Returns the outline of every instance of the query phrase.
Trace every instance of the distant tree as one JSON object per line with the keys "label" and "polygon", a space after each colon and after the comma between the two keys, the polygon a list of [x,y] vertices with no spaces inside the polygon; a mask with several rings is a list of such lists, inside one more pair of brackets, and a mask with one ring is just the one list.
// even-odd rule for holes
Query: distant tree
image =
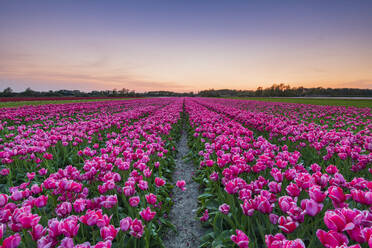
{"label": "distant tree", "polygon": [[13,89],[10,87],[8,87],[4,89],[1,95],[7,97],[9,97],[13,95]]}
{"label": "distant tree", "polygon": [[258,87],[256,91],[255,92],[255,96],[262,96],[263,92],[263,87]]}
{"label": "distant tree", "polygon": [[26,88],[24,92],[22,92],[20,93],[24,96],[34,96],[34,91],[29,87],[27,88]]}
{"label": "distant tree", "polygon": [[129,94],[129,89],[126,88],[122,88],[120,91],[120,95],[124,96]]}

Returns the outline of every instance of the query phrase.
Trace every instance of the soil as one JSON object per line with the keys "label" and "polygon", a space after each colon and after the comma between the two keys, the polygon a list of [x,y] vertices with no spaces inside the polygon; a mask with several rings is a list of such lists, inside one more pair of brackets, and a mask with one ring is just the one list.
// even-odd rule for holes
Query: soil
{"label": "soil", "polygon": [[168,248],[177,248],[198,247],[200,244],[200,238],[205,233],[205,229],[201,225],[199,220],[196,215],[196,211],[198,206],[199,184],[192,179],[193,174],[196,169],[192,162],[186,162],[182,159],[189,151],[187,144],[187,136],[185,131],[183,129],[181,138],[178,145],[178,152],[176,160],[176,167],[173,176],[173,180],[174,184],[178,180],[186,180],[186,190],[184,191],[175,186],[172,193],[174,204],[169,216],[171,222],[175,225],[177,232],[170,230],[164,239],[164,245]]}

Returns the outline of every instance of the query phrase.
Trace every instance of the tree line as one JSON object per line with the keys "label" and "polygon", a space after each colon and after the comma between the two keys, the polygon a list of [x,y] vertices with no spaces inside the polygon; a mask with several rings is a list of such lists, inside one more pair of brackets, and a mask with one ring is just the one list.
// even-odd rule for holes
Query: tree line
{"label": "tree line", "polygon": [[302,97],[319,96],[340,97],[344,96],[367,97],[372,97],[372,89],[341,88],[328,88],[318,87],[314,88],[294,87],[290,87],[289,85],[281,84],[273,84],[272,86],[265,88],[259,87],[255,90],[236,90],[226,89],[216,90],[212,89],[200,91],[198,95],[205,97]]}
{"label": "tree line", "polygon": [[8,87],[1,92],[0,93],[0,97],[145,97],[168,96],[194,96],[194,93],[192,92],[179,93],[170,91],[150,91],[142,93],[135,92],[135,91],[124,88],[120,90],[115,89],[111,90],[100,90],[102,91],[94,90],[89,92],[85,92],[78,90],[59,90],[39,91],[33,90],[29,88],[22,92],[15,92],[9,87]]}
{"label": "tree line", "polygon": [[299,97],[322,96],[326,96],[335,97],[339,96],[372,97],[372,89],[340,88],[328,88],[318,87],[314,88],[294,87],[290,87],[289,85],[281,84],[273,84],[272,86],[265,88],[259,87],[255,90],[243,90],[221,89],[217,90],[211,89],[200,91],[198,93],[188,92],[181,93],[169,91],[151,91],[140,93],[124,88],[120,90],[115,89],[111,90],[100,90],[102,91],[94,90],[89,92],[85,92],[78,90],[62,90],[36,91],[29,88],[22,92],[14,92],[9,86],[0,93],[0,97],[150,97],[173,96],[183,96],[222,97]]}

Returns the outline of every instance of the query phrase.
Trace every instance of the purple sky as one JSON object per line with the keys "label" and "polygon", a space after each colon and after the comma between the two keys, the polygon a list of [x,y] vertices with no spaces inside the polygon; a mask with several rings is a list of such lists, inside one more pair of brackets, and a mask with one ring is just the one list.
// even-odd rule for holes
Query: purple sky
{"label": "purple sky", "polygon": [[268,86],[274,83],[288,83],[294,86],[353,87],[372,88],[372,1],[173,1],[10,1],[0,1],[0,90],[9,86],[18,92],[30,86],[34,90],[77,89],[84,90],[129,88],[137,91],[158,90],[191,91],[212,88],[254,89],[260,86]]}

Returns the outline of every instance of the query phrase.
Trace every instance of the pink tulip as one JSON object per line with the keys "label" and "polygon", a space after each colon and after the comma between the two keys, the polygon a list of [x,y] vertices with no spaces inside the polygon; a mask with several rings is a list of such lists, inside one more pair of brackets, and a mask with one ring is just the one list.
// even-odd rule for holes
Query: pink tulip
{"label": "pink tulip", "polygon": [[144,226],[141,221],[142,220],[134,219],[131,224],[130,229],[130,235],[131,235],[137,238],[141,238],[143,234],[144,230]]}
{"label": "pink tulip", "polygon": [[323,202],[326,196],[326,193],[323,193],[321,190],[320,186],[314,185],[309,188],[309,195],[311,199],[319,203]]}
{"label": "pink tulip", "polygon": [[15,233],[17,234],[12,235],[7,238],[3,240],[2,247],[5,248],[14,248],[18,247],[21,241],[21,237],[19,233]]}
{"label": "pink tulip", "polygon": [[100,205],[104,207],[105,208],[110,209],[114,207],[118,202],[117,195],[108,195],[108,197],[107,195],[103,201],[102,201]]}
{"label": "pink tulip", "polygon": [[292,221],[294,220],[290,217],[286,217],[286,218],[283,216],[279,217],[278,222],[279,227],[283,232],[288,233],[292,233],[298,226],[299,225],[298,222]]}
{"label": "pink tulip", "polygon": [[296,185],[298,184],[290,183],[286,188],[286,190],[288,194],[289,195],[293,197],[295,197],[299,196],[299,195],[301,191],[301,189]]}
{"label": "pink tulip", "polygon": [[293,240],[285,240],[283,243],[283,248],[306,248],[305,244],[304,243],[301,239],[297,239]]}
{"label": "pink tulip", "polygon": [[150,193],[146,195],[145,196],[146,200],[149,204],[154,205],[157,201],[157,196],[151,193]]}
{"label": "pink tulip", "polygon": [[135,194],[135,192],[136,192],[134,187],[132,186],[128,186],[130,185],[126,186],[123,188],[124,195],[128,197],[129,196],[131,196]]}
{"label": "pink tulip", "polygon": [[2,207],[6,205],[8,201],[8,196],[5,194],[0,194],[0,207]]}
{"label": "pink tulip", "polygon": [[98,211],[96,212],[97,216],[97,224],[96,222],[97,227],[102,228],[100,227],[106,226],[110,224],[110,219],[111,221],[112,216],[107,216],[107,214],[102,215],[102,211]]}
{"label": "pink tulip", "polygon": [[66,238],[62,239],[60,247],[63,248],[74,248],[74,243],[73,239],[69,237],[64,237]]}
{"label": "pink tulip", "polygon": [[112,246],[112,241],[110,240],[106,240],[108,241],[101,241],[96,244],[96,245],[90,247],[95,248],[111,248]]}
{"label": "pink tulip", "polygon": [[21,224],[23,229],[28,229],[38,224],[39,221],[41,217],[36,214],[27,213],[23,213],[22,215],[21,213],[18,219],[19,223]]}
{"label": "pink tulip", "polygon": [[88,210],[85,215],[80,216],[80,221],[85,224],[89,226],[92,226],[96,225],[97,221],[102,214],[101,215],[101,210],[97,211],[97,212],[93,210]]}
{"label": "pink tulip", "polygon": [[209,218],[209,215],[208,210],[207,208],[204,212],[202,217],[200,217],[200,219],[202,222],[206,222]]}
{"label": "pink tulip", "polygon": [[1,223],[0,226],[0,239],[2,239],[3,238],[4,234],[6,231],[6,225]]}
{"label": "pink tulip", "polygon": [[332,200],[333,201],[338,204],[341,203],[343,203],[346,199],[346,197],[343,191],[340,187],[334,186],[332,186],[328,188],[328,195]]}
{"label": "pink tulip", "polygon": [[55,238],[62,234],[60,229],[59,227],[60,223],[57,218],[52,218],[54,219],[49,219],[48,222],[48,233],[50,237]]}
{"label": "pink tulip", "polygon": [[70,202],[64,202],[57,206],[57,207],[55,211],[58,216],[62,217],[66,216],[71,213],[72,209],[72,206]]}
{"label": "pink tulip", "polygon": [[273,181],[268,184],[270,191],[271,192],[276,194],[277,193],[281,192],[281,185],[283,184],[279,183]]}
{"label": "pink tulip", "polygon": [[80,213],[84,211],[86,207],[86,204],[85,199],[80,198],[76,200],[73,205],[74,210],[76,213]]}
{"label": "pink tulip", "polygon": [[120,221],[120,229],[124,232],[128,231],[132,223],[132,219],[129,217],[127,217],[125,218]]}
{"label": "pink tulip", "polygon": [[52,160],[53,159],[53,155],[49,153],[45,153],[43,156],[44,158],[48,160]]}
{"label": "pink tulip", "polygon": [[283,196],[281,197],[280,197],[278,202],[279,204],[280,209],[284,212],[288,212],[293,206],[297,206],[296,202],[294,201],[292,197],[288,196]]}
{"label": "pink tulip", "polygon": [[133,198],[132,196],[129,200],[129,202],[130,206],[135,207],[139,205],[140,201],[140,197],[138,196],[134,196]]}
{"label": "pink tulip", "polygon": [[269,219],[272,224],[276,225],[278,222],[279,216],[275,214],[271,213],[270,215],[269,213]]}
{"label": "pink tulip", "polygon": [[36,201],[34,201],[36,206],[39,208],[41,208],[47,205],[48,200],[48,196],[46,195],[40,195],[39,197],[34,200]]}
{"label": "pink tulip", "polygon": [[230,206],[227,204],[225,203],[219,206],[219,211],[224,214],[226,215],[228,214],[230,210]]}
{"label": "pink tulip", "polygon": [[301,207],[304,211],[305,209],[305,213],[310,216],[316,216],[323,208],[323,204],[317,202],[312,199],[305,199],[301,201]]}
{"label": "pink tulip", "polygon": [[365,192],[361,190],[354,189],[350,191],[352,197],[354,201],[355,201],[362,204],[368,205],[372,205],[372,191]]}
{"label": "pink tulip", "polygon": [[185,187],[186,183],[184,180],[180,180],[176,182],[176,186],[178,187],[183,191],[187,190],[186,189]]}
{"label": "pink tulip", "polygon": [[336,213],[335,211],[327,211],[324,216],[324,222],[329,229],[332,230],[337,231],[339,232],[353,229],[355,227],[354,223],[348,223],[344,216],[341,212]]}
{"label": "pink tulip", "polygon": [[330,165],[326,168],[326,172],[330,174],[334,174],[338,172],[338,170],[336,166],[334,165]]}
{"label": "pink tulip", "polygon": [[367,241],[364,237],[362,232],[362,228],[359,226],[355,226],[355,228],[350,230],[347,230],[347,232],[351,239],[359,243],[363,243]]}
{"label": "pink tulip", "polygon": [[33,194],[38,194],[42,192],[42,187],[36,184],[34,184],[33,186],[32,184],[31,191]]}
{"label": "pink tulip", "polygon": [[22,199],[23,197],[23,195],[21,191],[16,190],[16,191],[13,192],[11,196],[11,199],[14,201],[18,201]]}
{"label": "pink tulip", "polygon": [[156,214],[156,212],[151,211],[150,207],[146,207],[148,208],[144,209],[140,212],[140,216],[146,221],[151,221],[153,219]]}
{"label": "pink tulip", "polygon": [[37,246],[38,248],[41,247],[52,247],[57,245],[57,241],[55,241],[52,237],[48,236],[45,236],[41,237],[41,238],[37,240]]}
{"label": "pink tulip", "polygon": [[257,201],[255,201],[251,199],[247,200],[246,198],[243,203],[244,204],[240,204],[241,207],[244,215],[251,216],[253,215],[255,210],[256,210],[257,206]]}
{"label": "pink tulip", "polygon": [[161,187],[162,186],[166,183],[164,179],[156,177],[155,180],[155,184],[157,187]]}
{"label": "pink tulip", "polygon": [[279,248],[283,247],[283,244],[286,239],[284,235],[281,233],[279,233],[275,235],[265,235],[265,242],[267,247],[270,248]]}
{"label": "pink tulip", "polygon": [[365,228],[362,230],[362,234],[365,241],[366,242],[368,243],[369,247],[372,247],[372,227],[368,227],[370,228]]}
{"label": "pink tulip", "polygon": [[242,231],[238,229],[236,229],[236,235],[232,235],[231,238],[231,240],[241,248],[248,248],[249,246],[249,239],[247,235]]}
{"label": "pink tulip", "polygon": [[138,187],[142,190],[147,190],[148,188],[148,182],[143,180],[140,180],[138,184]]}
{"label": "pink tulip", "polygon": [[47,174],[48,170],[46,168],[42,168],[38,171],[39,175],[43,176]]}
{"label": "pink tulip", "polygon": [[32,225],[32,230],[30,231],[29,232],[33,240],[35,241],[39,240],[42,236],[44,236],[47,230],[42,225],[38,224],[33,226]]}
{"label": "pink tulip", "polygon": [[103,240],[108,241],[106,240],[111,240],[111,241],[116,237],[118,230],[112,225],[107,225],[109,226],[105,226],[100,229],[100,234]]}
{"label": "pink tulip", "polygon": [[256,209],[261,212],[265,214],[268,214],[272,212],[274,205],[275,204],[270,204],[270,201],[265,197],[261,196],[257,196],[255,199],[255,201],[257,205]]}
{"label": "pink tulip", "polygon": [[8,168],[6,168],[1,170],[0,171],[0,175],[5,176],[9,175],[10,171]]}
{"label": "pink tulip", "polygon": [[328,232],[326,232],[320,229],[318,229],[316,233],[317,236],[321,243],[327,248],[336,248],[343,245],[347,245],[348,243],[349,242],[347,237],[343,234],[332,230]]}
{"label": "pink tulip", "polygon": [[78,224],[78,217],[72,215],[65,219],[60,221],[59,228],[61,233],[67,237],[72,238],[76,236],[79,229],[80,224]]}
{"label": "pink tulip", "polygon": [[212,172],[210,176],[210,179],[213,181],[217,181],[219,177],[218,173],[214,172]]}

